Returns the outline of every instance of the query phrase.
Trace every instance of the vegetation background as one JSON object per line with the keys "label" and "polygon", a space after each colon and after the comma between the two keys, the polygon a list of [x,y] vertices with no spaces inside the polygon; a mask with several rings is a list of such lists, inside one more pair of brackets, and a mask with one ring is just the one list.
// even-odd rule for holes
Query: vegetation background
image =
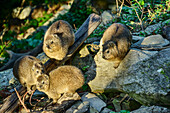
{"label": "vegetation background", "polygon": [[[15,52],[20,53],[29,51],[35,47],[43,41],[44,31],[37,32],[37,33],[30,36],[26,39],[17,39],[18,36],[23,36],[28,29],[32,27],[36,29],[37,27],[41,26],[56,13],[55,10],[49,13],[48,10],[53,7],[57,5],[62,6],[62,4],[69,3],[67,2],[71,0],[11,0],[0,0],[0,32],[1,30],[0,39],[0,67],[4,65],[9,59],[9,54],[5,50],[11,50]],[[170,4],[169,0],[115,0],[116,4],[116,13],[113,13],[118,17],[113,19],[113,22],[119,22],[127,25],[132,32],[141,31],[138,35],[147,36],[147,34],[143,31],[147,26],[158,23],[162,22],[165,20],[169,19],[170,15]],[[65,15],[61,15],[58,19],[62,19],[68,21],[72,26],[75,30],[79,28],[88,16],[90,14],[94,12],[100,14],[109,7],[105,7],[103,0],[80,0],[77,2],[73,3],[69,12]],[[43,17],[41,17],[34,19],[30,17],[22,20],[13,17],[12,14],[13,10],[18,7],[25,7],[28,6],[35,7],[40,6],[46,7],[43,13]],[[100,26],[98,30],[97,28],[91,36],[92,37],[94,36],[101,37],[104,31],[109,25],[107,26]],[[19,31],[11,30],[12,25],[19,25]],[[153,34],[162,34],[161,29],[158,29],[153,32]],[[102,5],[103,3],[103,7],[96,8],[96,5]],[[96,4],[91,4],[95,1]],[[110,0],[105,0],[108,1]]]}

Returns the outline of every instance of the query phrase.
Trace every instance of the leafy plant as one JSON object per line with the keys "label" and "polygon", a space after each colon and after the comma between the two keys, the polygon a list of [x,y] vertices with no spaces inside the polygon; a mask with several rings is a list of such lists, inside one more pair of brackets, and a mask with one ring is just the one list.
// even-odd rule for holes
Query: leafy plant
{"label": "leafy plant", "polygon": [[[163,20],[169,19],[170,14],[169,13],[169,1],[167,0],[163,1],[157,0],[154,2],[151,0],[132,0],[128,2],[130,6],[125,5],[125,3],[123,7],[121,5],[118,7],[119,13],[119,14],[121,17],[122,18],[118,21],[129,26],[134,30],[137,28],[134,25],[137,23],[139,23],[140,26],[143,31],[147,24],[154,24]],[[123,2],[119,1],[121,4],[125,2]],[[161,31],[156,31],[159,32]]]}
{"label": "leafy plant", "polygon": [[87,5],[85,5],[88,0],[80,0],[79,4],[77,5],[78,4],[74,4],[72,5],[72,9],[67,13],[63,15],[59,15],[58,19],[56,20],[64,20],[71,24],[75,29],[80,27],[90,14],[93,12],[91,8],[86,6]]}

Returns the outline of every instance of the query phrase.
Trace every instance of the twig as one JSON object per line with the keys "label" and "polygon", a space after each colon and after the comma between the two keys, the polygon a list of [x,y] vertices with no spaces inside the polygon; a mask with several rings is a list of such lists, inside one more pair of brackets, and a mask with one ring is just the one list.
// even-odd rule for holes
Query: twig
{"label": "twig", "polygon": [[128,95],[127,93],[121,100],[120,103],[122,103]]}
{"label": "twig", "polygon": [[19,100],[25,109],[28,113],[30,112],[26,107],[20,97],[20,96],[17,91],[15,87],[14,89],[15,91],[19,99]]}
{"label": "twig", "polygon": [[124,0],[123,0],[119,10],[119,15],[120,17],[120,13],[121,13],[124,2]]}
{"label": "twig", "polygon": [[37,104],[33,105],[31,102],[31,99],[33,94],[35,91],[36,90],[32,91],[29,101],[29,102],[31,106],[35,106]]}

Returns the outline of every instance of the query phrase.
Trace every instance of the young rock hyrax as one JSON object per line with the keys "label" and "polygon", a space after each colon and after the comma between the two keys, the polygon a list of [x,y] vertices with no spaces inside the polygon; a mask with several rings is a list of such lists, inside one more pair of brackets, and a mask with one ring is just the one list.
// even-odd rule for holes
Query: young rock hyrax
{"label": "young rock hyrax", "polygon": [[51,98],[53,99],[53,103],[56,103],[57,101],[61,96],[61,94],[68,95],[68,96],[72,96],[78,88],[82,87],[84,83],[84,77],[81,71],[81,70],[74,66],[70,66],[66,65],[68,66],[61,66],[56,69],[51,71],[48,76],[44,74],[44,75],[38,77],[37,81],[37,85],[36,85],[38,90],[43,92],[47,94],[49,98]]}
{"label": "young rock hyrax", "polygon": [[16,60],[13,67],[13,73],[14,75],[24,87],[27,87],[27,91],[35,90],[36,89],[35,84],[36,86],[37,77],[41,75],[43,75],[41,74],[45,72],[45,69],[43,64],[42,64],[40,60],[35,57],[31,56],[27,55],[29,56],[24,56]]}
{"label": "young rock hyrax", "polygon": [[44,38],[43,46],[43,50],[46,54],[48,57],[53,58],[57,60],[62,60],[66,55],[68,51],[68,49],[72,44],[73,46],[73,44],[75,40],[75,36],[73,30],[71,26],[68,22],[61,20],[60,20],[56,22],[51,25],[47,31]]}
{"label": "young rock hyrax", "polygon": [[125,25],[118,23],[114,23],[104,32],[103,36],[100,41],[100,49],[102,53],[102,57],[107,60],[114,61],[115,65],[114,67],[117,68],[122,59],[126,56],[127,52],[128,52],[131,45],[132,40],[132,36],[129,30]]}

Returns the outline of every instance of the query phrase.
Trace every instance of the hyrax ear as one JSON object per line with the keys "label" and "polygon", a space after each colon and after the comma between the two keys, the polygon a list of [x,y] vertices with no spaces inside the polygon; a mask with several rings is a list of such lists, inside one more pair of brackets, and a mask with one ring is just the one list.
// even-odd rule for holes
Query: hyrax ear
{"label": "hyrax ear", "polygon": [[108,44],[109,47],[114,47],[115,43],[112,41],[111,40]]}

